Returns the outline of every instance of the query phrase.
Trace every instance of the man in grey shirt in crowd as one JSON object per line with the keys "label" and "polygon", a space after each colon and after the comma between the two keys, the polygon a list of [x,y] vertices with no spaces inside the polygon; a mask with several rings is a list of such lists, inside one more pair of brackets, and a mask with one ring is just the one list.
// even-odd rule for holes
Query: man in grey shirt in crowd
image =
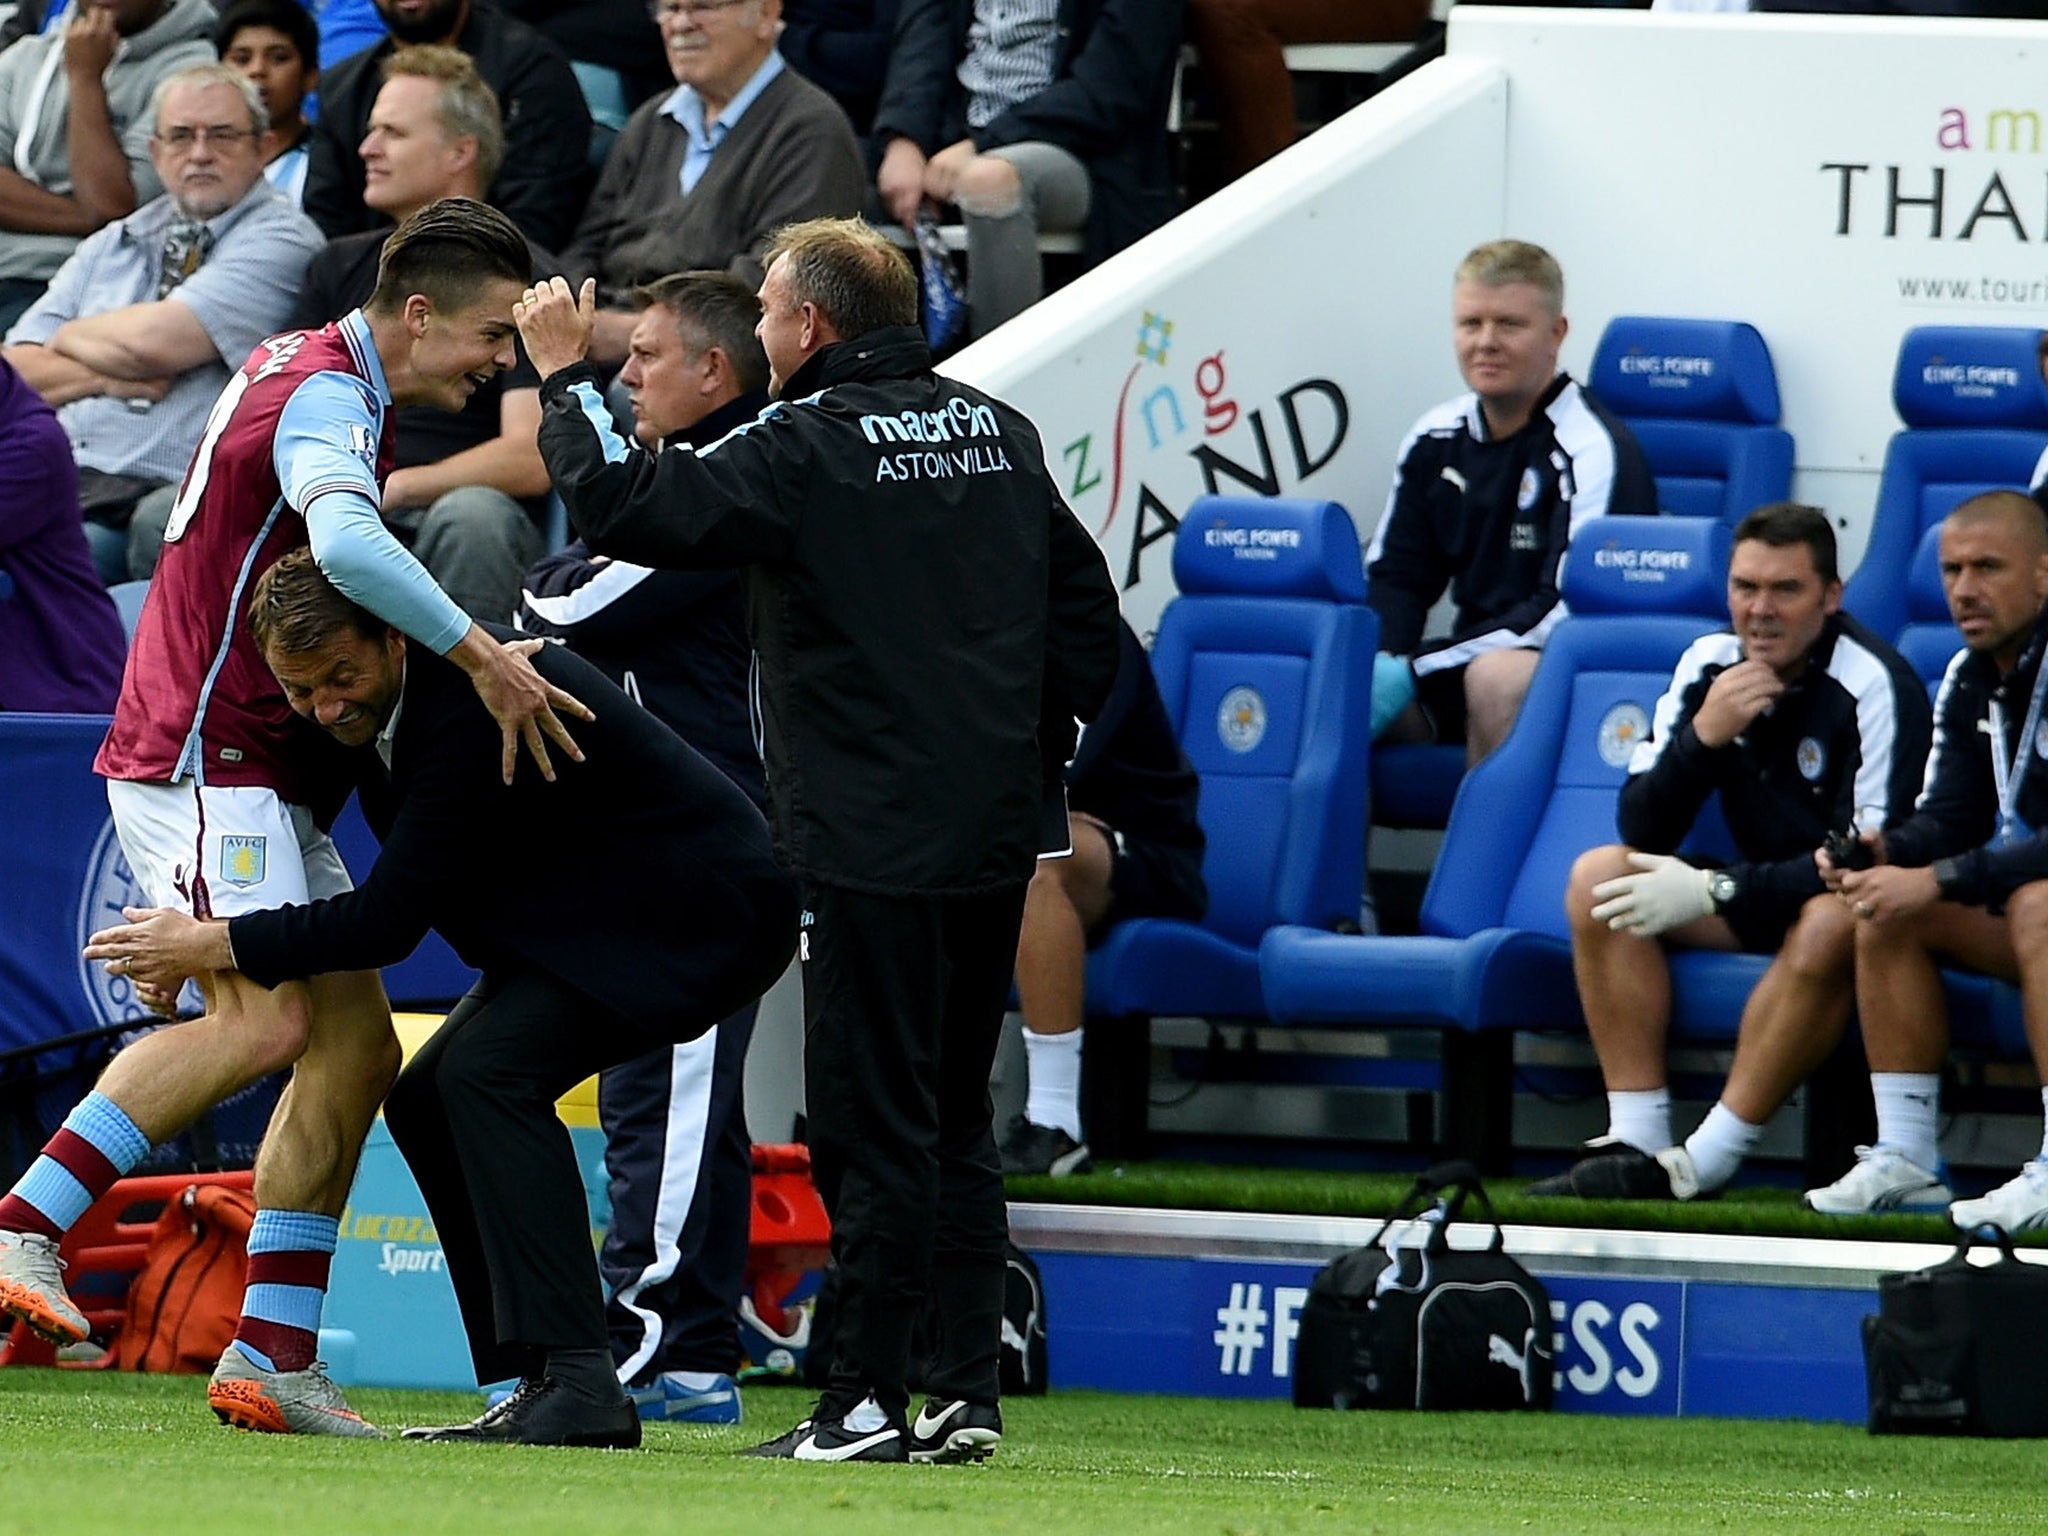
{"label": "man in grey shirt in crowd", "polygon": [[83,237],[130,213],[161,190],[147,150],[150,95],[163,78],[183,65],[211,59],[215,9],[205,0],[78,0],[63,23],[44,33],[20,38],[0,54],[0,333],[10,326],[36,297]]}
{"label": "man in grey shirt in crowd", "polygon": [[231,373],[264,337],[283,328],[308,263],[323,242],[316,227],[263,179],[262,139],[267,119],[256,87],[227,65],[209,61],[180,70],[159,84],[151,114],[150,159],[167,192],[85,240],[8,334],[5,357],[58,412],[78,464],[87,531],[103,579],[112,583],[128,576],[127,528],[139,502],[153,492],[172,494],[201,438],[209,412]]}

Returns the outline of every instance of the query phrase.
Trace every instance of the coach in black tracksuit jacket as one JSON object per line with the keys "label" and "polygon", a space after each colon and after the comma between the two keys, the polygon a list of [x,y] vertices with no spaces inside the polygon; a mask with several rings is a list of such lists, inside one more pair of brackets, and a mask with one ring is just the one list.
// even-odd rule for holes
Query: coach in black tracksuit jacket
{"label": "coach in black tracksuit jacket", "polygon": [[1901,658],[1849,615],[1829,616],[1802,669],[1770,708],[1719,751],[1703,746],[1691,724],[1716,677],[1742,659],[1741,640],[1731,631],[1707,635],[1686,650],[1657,709],[1650,739],[1638,748],[1620,795],[1616,821],[1624,844],[1648,853],[1671,853],[1684,841],[1708,797],[1716,795],[1738,856],[1726,869],[1735,891],[1718,909],[1748,951],[1774,952],[1807,901],[1825,890],[1813,854],[1832,831],[1875,832],[1906,816],[1920,782],[1930,736],[1924,687]]}
{"label": "coach in black tracksuit jacket", "polygon": [[431,926],[482,976],[390,1090],[385,1119],[422,1189],[445,1252],[480,1383],[543,1374],[535,1349],[610,1351],[581,1180],[553,1102],[598,1069],[698,1035],[765,990],[786,966],[796,933],[796,892],[775,863],[763,819],[741,791],[583,659],[552,645],[531,657],[542,676],[587,703],[596,717],[575,729],[585,762],[558,760],[556,783],[525,772],[502,782],[502,735],[457,667],[417,646],[406,648],[400,700],[377,744],[356,750],[363,814],[383,845],[364,885],[342,897],[264,912],[228,929],[236,967],[264,986],[335,970],[370,970],[405,958]]}
{"label": "coach in black tracksuit jacket", "polygon": [[[621,441],[603,412],[596,373],[540,333],[572,311],[565,296],[516,312],[544,384],[540,447],[573,519],[594,550],[651,566],[744,566],[774,833],[779,854],[802,878],[807,1107],[814,1167],[830,1215],[843,1289],[831,1381],[810,1421],[765,1450],[772,1454],[903,1459],[911,1324],[928,1288],[939,1312],[940,1356],[926,1377],[934,1399],[994,1406],[1007,1223],[987,1087],[1028,883],[1041,845],[1043,694],[1092,719],[1113,687],[1118,664],[1117,601],[1103,558],[1049,479],[1036,430],[1013,408],[933,372],[916,317],[916,280],[899,253],[858,221],[817,221],[786,233],[764,282],[762,331],[780,403],[701,453],[650,455]],[[858,1434],[845,1421],[871,1396],[887,1428]]]}
{"label": "coach in black tracksuit jacket", "polygon": [[[1657,513],[1657,492],[1647,462],[1627,427],[1570,377],[1560,373],[1540,397],[1524,427],[1501,439],[1490,435],[1479,396],[1470,392],[1429,410],[1411,428],[1399,451],[1394,482],[1367,554],[1369,603],[1380,617],[1380,652],[1408,659],[1441,741],[1464,739],[1463,668],[1487,650],[1539,648],[1565,610],[1558,590],[1562,561],[1573,532],[1592,516]],[[1431,609],[1447,588],[1457,608],[1450,637],[1425,643],[1422,635]]]}
{"label": "coach in black tracksuit jacket", "polygon": [[[1633,746],[1616,811],[1622,843],[1590,848],[1574,861],[1565,896],[1578,992],[1607,1091],[1609,1128],[1570,1169],[1529,1186],[1530,1195],[1689,1201],[1719,1191],[1731,1181],[1786,1097],[1827,1057],[1848,1024],[1856,947],[1850,909],[1826,893],[1816,856],[1832,833],[1876,835],[1908,814],[1930,731],[1925,688],[1895,651],[1841,612],[1834,529],[1819,508],[1783,502],[1754,510],[1736,530],[1727,581],[1731,627],[1688,644],[1656,706],[1649,734]],[[1731,1074],[1705,1120],[1680,1143],[1672,1134],[1667,1049],[1675,998],[1670,951],[1732,949],[1773,956],[1742,1008]],[[1677,854],[1712,797],[1734,845],[1730,864]]]}

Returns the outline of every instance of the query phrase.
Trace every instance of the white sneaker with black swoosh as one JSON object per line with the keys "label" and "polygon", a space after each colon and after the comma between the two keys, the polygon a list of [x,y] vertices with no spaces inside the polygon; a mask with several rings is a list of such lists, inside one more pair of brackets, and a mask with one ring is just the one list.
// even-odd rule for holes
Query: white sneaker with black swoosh
{"label": "white sneaker with black swoosh", "polygon": [[891,1422],[871,1397],[840,1419],[811,1417],[777,1439],[748,1449],[744,1454],[761,1457],[830,1462],[905,1462],[909,1459],[902,1428]]}
{"label": "white sneaker with black swoosh", "polygon": [[922,1463],[980,1462],[992,1454],[1002,1439],[1002,1420],[999,1407],[960,1400],[928,1399],[912,1425],[908,1459]]}

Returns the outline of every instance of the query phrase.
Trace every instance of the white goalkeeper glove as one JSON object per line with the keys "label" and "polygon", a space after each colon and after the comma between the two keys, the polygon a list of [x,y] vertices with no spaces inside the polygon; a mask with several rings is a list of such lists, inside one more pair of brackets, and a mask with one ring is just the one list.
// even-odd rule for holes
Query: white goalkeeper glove
{"label": "white goalkeeper glove", "polygon": [[1717,908],[1709,889],[1709,872],[1692,866],[1677,857],[1630,851],[1629,858],[1641,873],[1622,876],[1595,885],[1593,895],[1600,899],[1590,914],[1616,931],[1649,938],[1714,912]]}

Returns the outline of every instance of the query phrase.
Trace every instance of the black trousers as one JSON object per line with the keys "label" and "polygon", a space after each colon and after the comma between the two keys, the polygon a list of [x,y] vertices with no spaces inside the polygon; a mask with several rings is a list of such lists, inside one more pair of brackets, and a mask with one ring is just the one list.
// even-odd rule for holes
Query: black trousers
{"label": "black trousers", "polygon": [[606,1348],[605,1304],[590,1237],[588,1209],[568,1130],[554,1113],[555,1099],[588,1076],[668,1043],[537,969],[487,970],[400,1075],[385,1101],[385,1122],[420,1187],[442,1243],[480,1385],[538,1369],[537,1351],[553,1348]]}
{"label": "black trousers", "polygon": [[870,1394],[894,1420],[905,1415],[912,1327],[929,1292],[938,1328],[926,1384],[933,1396],[996,1403],[1007,1217],[988,1083],[1014,964],[1025,887],[963,898],[893,898],[813,884],[806,887],[800,942],[806,1017],[805,1085],[813,1171],[830,1218],[839,1285],[833,1364],[819,1414],[840,1416]]}
{"label": "black trousers", "polygon": [[696,1041],[665,1048],[606,1069],[599,1078],[599,1112],[606,1136],[612,1219],[598,1260],[608,1296],[607,1319],[613,1355],[624,1381],[632,1385],[669,1370],[734,1374],[742,1363],[736,1311],[744,1285],[752,1207],[751,1149],[744,1104],[744,1067],[759,1004],[752,1002]]}

